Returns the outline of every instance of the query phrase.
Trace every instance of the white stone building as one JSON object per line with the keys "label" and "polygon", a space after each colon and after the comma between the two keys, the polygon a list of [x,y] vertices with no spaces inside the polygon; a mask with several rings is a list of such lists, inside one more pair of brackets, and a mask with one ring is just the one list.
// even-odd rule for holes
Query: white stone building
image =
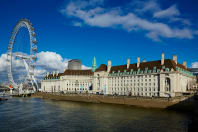
{"label": "white stone building", "polygon": [[164,55],[162,52],[161,60],[146,62],[147,61],[140,62],[139,56],[137,59],[137,63],[133,64],[130,64],[130,59],[128,59],[126,65],[112,66],[111,61],[108,61],[108,65],[102,64],[96,70],[96,62],[94,57],[93,63],[92,70],[74,70],[68,69],[64,71],[64,73],[51,74],[47,74],[44,79],[41,83],[41,92],[53,92],[76,93],[89,93],[98,94],[121,95],[139,96],[143,96],[154,97],[152,96],[161,97],[170,97],[181,96],[188,93],[190,89],[196,81],[195,77],[188,69],[185,60],[182,65],[177,62],[177,57],[175,54],[172,59],[164,59]]}

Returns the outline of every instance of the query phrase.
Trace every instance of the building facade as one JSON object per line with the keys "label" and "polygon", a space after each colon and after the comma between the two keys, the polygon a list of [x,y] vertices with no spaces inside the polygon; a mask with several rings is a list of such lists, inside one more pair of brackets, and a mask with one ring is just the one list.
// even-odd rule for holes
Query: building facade
{"label": "building facade", "polygon": [[88,70],[84,70],[78,69],[77,70],[67,69],[63,73],[59,73],[47,74],[42,82],[41,91],[44,92],[53,92],[76,93],[90,93],[97,94],[120,95],[136,96],[157,97],[170,97],[181,96],[190,92],[191,89],[196,82],[196,78],[188,69],[185,60],[182,65],[177,62],[177,57],[175,54],[172,59],[165,59],[162,52],[161,60],[153,61],[145,62],[147,61],[140,62],[139,56],[137,59],[137,63],[131,64],[129,58],[126,65],[113,66],[109,60],[107,65],[101,64],[99,68],[96,68],[96,58],[93,59],[93,64],[92,69]]}

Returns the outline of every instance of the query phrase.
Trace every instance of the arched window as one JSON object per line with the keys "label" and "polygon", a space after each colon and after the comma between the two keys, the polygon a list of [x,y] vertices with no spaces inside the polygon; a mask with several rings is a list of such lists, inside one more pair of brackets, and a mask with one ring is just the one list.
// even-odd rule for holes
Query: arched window
{"label": "arched window", "polygon": [[165,83],[165,91],[170,92],[171,90],[171,83],[170,78],[167,78],[166,76]]}

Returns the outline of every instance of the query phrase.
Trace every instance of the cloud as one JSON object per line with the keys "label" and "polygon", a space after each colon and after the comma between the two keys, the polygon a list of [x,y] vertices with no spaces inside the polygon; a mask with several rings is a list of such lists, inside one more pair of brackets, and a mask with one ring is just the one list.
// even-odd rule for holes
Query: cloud
{"label": "cloud", "polygon": [[[144,18],[139,17],[135,14],[132,12],[123,13],[124,11],[121,7],[103,8],[101,0],[98,5],[96,2],[90,3],[90,1],[82,1],[76,0],[78,1],[72,1],[66,5],[67,6],[60,11],[61,13],[69,18],[75,18],[77,25],[86,25],[105,28],[114,28],[121,29],[125,30],[129,32],[136,31],[145,31],[145,35],[150,38],[156,41],[160,41],[161,38],[171,38],[188,39],[192,39],[194,34],[193,33],[190,28],[182,28],[172,27],[165,23],[154,21],[150,21]],[[174,5],[169,8],[168,9],[157,12],[155,15],[156,18],[172,16],[176,16],[179,15],[179,11],[177,9],[175,5]],[[151,7],[157,4],[154,2],[150,2],[150,7]],[[141,9],[145,11],[151,9],[149,8],[143,7],[145,8]],[[161,9],[157,9],[158,7],[155,10],[159,10]]]}
{"label": "cloud", "polygon": [[[69,59],[63,59],[61,55],[56,53],[57,52],[44,51],[42,51],[38,53],[37,54],[36,69],[34,70],[35,76],[37,80],[41,80],[46,74],[48,72],[57,71],[62,72],[67,68]],[[12,61],[13,61],[12,69],[14,80],[19,82],[24,80],[26,76],[26,72],[23,61],[21,60],[19,60],[13,57]],[[0,57],[0,80],[3,82],[8,80],[6,60],[7,60],[7,56],[6,54],[2,54]],[[89,69],[91,68],[84,65],[82,65],[82,69]]]}
{"label": "cloud", "polygon": [[73,22],[73,26],[80,27],[82,27],[82,23],[78,22]]}
{"label": "cloud", "polygon": [[135,7],[135,11],[136,13],[140,13],[141,14],[149,11],[150,12],[155,12],[160,10],[160,5],[155,1],[157,0],[152,0],[148,1],[137,1],[130,4],[133,5]]}
{"label": "cloud", "polygon": [[6,54],[2,54],[0,58],[0,72],[7,70],[6,69],[6,63],[7,55]]}
{"label": "cloud", "polygon": [[198,62],[193,62],[191,65],[192,68],[198,68]]}
{"label": "cloud", "polygon": [[67,68],[67,61],[68,61],[67,59],[63,59],[61,55],[56,53],[57,52],[51,52],[47,51],[45,52],[43,51],[37,54],[37,66],[47,68],[52,70],[56,70],[63,71],[66,66]]}
{"label": "cloud", "polygon": [[179,16],[180,14],[179,10],[177,9],[176,5],[173,5],[167,9],[159,11],[159,12],[154,13],[154,17],[159,18],[169,18],[175,16]]}

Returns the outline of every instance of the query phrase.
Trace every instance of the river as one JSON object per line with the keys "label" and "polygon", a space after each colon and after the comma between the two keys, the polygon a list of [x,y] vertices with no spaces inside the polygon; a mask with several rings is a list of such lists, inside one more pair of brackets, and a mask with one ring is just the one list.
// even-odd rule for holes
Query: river
{"label": "river", "polygon": [[156,109],[149,109],[118,105],[103,104],[81,103],[77,102],[57,101],[43,99],[37,98],[11,98],[7,101],[0,102],[0,132],[46,132],[56,132],[54,131],[63,132],[104,132],[128,132],[126,131],[135,132],[165,132],[169,131],[174,132],[183,132],[187,131],[190,119],[187,115],[173,111],[168,110]]}

